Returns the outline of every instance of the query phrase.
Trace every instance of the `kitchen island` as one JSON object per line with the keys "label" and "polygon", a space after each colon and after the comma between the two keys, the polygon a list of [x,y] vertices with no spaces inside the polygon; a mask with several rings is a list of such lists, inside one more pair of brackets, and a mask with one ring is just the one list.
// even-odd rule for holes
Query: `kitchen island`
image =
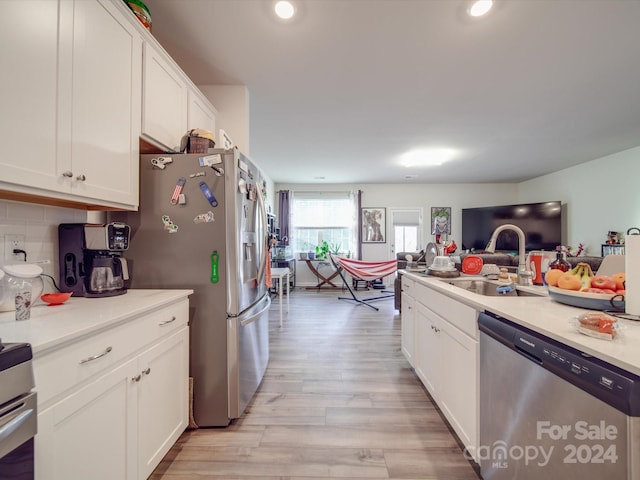
{"label": "kitchen island", "polygon": [[486,296],[471,292],[442,280],[416,272],[407,272],[402,275],[402,303],[401,346],[403,353],[426,388],[473,459],[478,461],[480,413],[480,338],[477,319],[480,312],[490,312],[547,337],[611,364],[635,375],[640,375],[640,323],[620,319],[625,328],[621,336],[614,341],[596,339],[577,332],[570,321],[585,310],[557,303],[548,296],[545,287],[520,287],[532,296]]}
{"label": "kitchen island", "polygon": [[35,438],[35,473],[38,480],[112,479],[119,478],[146,479],[187,426],[188,417],[189,333],[188,327],[190,290],[130,290],[124,295],[101,298],[70,298],[65,304],[56,306],[37,305],[31,308],[31,320],[16,322],[14,312],[0,313],[0,336],[3,342],[26,342],[32,344],[35,387],[38,398],[38,432]]}
{"label": "kitchen island", "polygon": [[478,311],[488,310],[522,326],[526,327],[548,337],[605,361],[640,376],[640,322],[619,319],[624,328],[620,338],[613,341],[607,341],[590,337],[577,332],[569,321],[587,310],[562,304],[551,299],[546,293],[546,287],[536,286],[523,288],[538,294],[534,296],[518,297],[510,297],[482,296],[465,290],[435,278],[412,272],[405,273],[417,282],[473,308]]}

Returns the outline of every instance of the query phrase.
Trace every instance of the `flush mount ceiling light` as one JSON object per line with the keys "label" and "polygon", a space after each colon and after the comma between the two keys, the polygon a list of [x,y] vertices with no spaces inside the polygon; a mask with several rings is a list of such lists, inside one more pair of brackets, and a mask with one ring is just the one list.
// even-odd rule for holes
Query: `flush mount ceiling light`
{"label": "flush mount ceiling light", "polygon": [[289,1],[285,0],[280,0],[275,3],[274,8],[276,15],[280,18],[284,20],[288,20],[292,18],[295,13],[295,8],[293,4]]}
{"label": "flush mount ceiling light", "polygon": [[468,14],[473,17],[479,17],[484,15],[489,12],[493,5],[493,0],[477,0],[472,3],[467,10]]}
{"label": "flush mount ceiling light", "polygon": [[455,150],[447,148],[433,148],[429,149],[413,150],[406,153],[401,156],[401,164],[407,167],[439,166],[453,158],[457,153]]}

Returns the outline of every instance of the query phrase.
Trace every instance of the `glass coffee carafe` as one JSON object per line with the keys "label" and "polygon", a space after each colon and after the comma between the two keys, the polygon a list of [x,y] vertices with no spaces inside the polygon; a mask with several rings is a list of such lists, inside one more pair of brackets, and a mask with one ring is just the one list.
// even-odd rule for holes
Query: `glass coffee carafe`
{"label": "glass coffee carafe", "polygon": [[124,280],[128,278],[126,271],[125,260],[116,254],[91,252],[87,254],[87,273],[85,277],[85,287],[88,296],[106,296],[124,293]]}

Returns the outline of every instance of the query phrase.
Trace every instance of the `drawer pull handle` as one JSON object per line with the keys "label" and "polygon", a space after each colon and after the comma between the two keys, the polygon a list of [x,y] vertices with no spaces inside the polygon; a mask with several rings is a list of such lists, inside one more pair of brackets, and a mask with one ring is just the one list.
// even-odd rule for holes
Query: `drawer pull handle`
{"label": "drawer pull handle", "polygon": [[62,174],[63,177],[69,178],[73,177],[73,173],[70,171],[64,171]]}
{"label": "drawer pull handle", "polygon": [[76,180],[82,182],[86,181],[86,176],[83,174],[79,174],[81,175],[76,176]]}
{"label": "drawer pull handle", "polygon": [[102,353],[82,359],[79,363],[82,364],[87,363],[100,358],[106,355],[112,351],[112,347],[108,346],[103,353]]}
{"label": "drawer pull handle", "polygon": [[148,367],[142,371],[142,374],[147,375],[149,375],[151,370],[150,367]]}
{"label": "drawer pull handle", "polygon": [[133,377],[132,376],[132,381],[135,382],[139,382],[141,379],[141,375],[139,374],[137,375]]}
{"label": "drawer pull handle", "polygon": [[174,315],[170,320],[167,320],[159,323],[160,326],[168,324],[173,322],[177,319]]}

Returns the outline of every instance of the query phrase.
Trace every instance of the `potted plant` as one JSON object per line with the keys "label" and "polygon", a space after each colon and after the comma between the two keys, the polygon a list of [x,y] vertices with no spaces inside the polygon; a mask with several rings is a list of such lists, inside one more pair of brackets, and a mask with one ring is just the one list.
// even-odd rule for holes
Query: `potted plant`
{"label": "potted plant", "polygon": [[316,248],[314,245],[310,244],[307,242],[306,241],[304,245],[308,248],[308,253],[307,251],[306,255],[309,260],[314,260],[316,255]]}
{"label": "potted plant", "polygon": [[315,247],[315,255],[316,259],[318,259],[323,260],[327,258],[327,254],[329,253],[329,244],[325,241],[323,240],[321,244]]}

